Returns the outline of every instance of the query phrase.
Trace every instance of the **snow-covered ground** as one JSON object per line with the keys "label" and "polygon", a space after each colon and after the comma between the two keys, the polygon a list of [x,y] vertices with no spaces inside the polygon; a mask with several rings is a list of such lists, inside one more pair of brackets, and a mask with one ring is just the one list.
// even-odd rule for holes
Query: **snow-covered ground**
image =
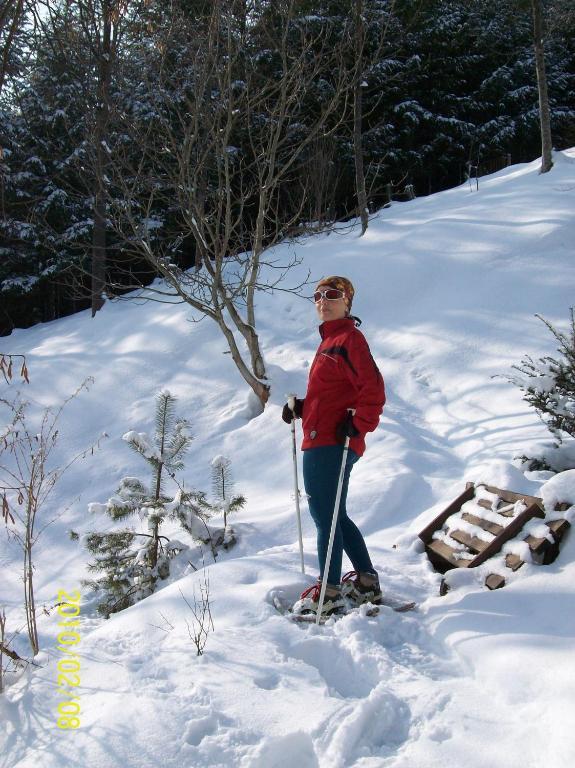
{"label": "snow-covered ground", "polygon": [[[60,403],[89,375],[95,383],[71,403],[61,418],[58,460],[62,462],[107,433],[96,453],[74,465],[56,488],[42,521],[61,515],[44,530],[37,545],[35,578],[41,651],[32,667],[0,697],[0,768],[124,767],[233,768],[425,768],[464,765],[474,768],[571,768],[575,763],[575,653],[575,539],[569,533],[553,566],[525,565],[496,593],[485,589],[483,569],[456,573],[456,586],[444,597],[439,596],[440,575],[432,570],[416,534],[473,480],[540,496],[547,473],[523,473],[512,459],[549,440],[547,431],[505,377],[524,355],[555,354],[555,341],[535,312],[564,330],[575,294],[575,149],[556,155],[552,173],[539,175],[539,162],[510,168],[480,180],[479,192],[465,186],[382,210],[361,239],[356,230],[326,234],[275,250],[280,262],[295,254],[303,261],[289,280],[333,274],[349,275],[356,287],[354,310],[385,378],[388,399],[382,421],[352,475],[348,508],[364,533],[384,587],[418,601],[418,610],[403,615],[385,609],[374,619],[354,614],[320,628],[290,624],[270,606],[269,593],[280,588],[294,597],[317,574],[313,526],[303,503],[306,578],[300,574],[292,480],[290,431],[279,417],[288,391],[303,396],[318,337],[313,303],[283,292],[258,298],[258,324],[272,383],[271,403],[256,417],[253,403],[213,323],[190,323],[186,307],[132,303],[109,304],[92,320],[88,312],[15,333],[1,341],[2,352],[26,353],[31,384],[3,387],[2,396],[22,388],[35,409]],[[107,521],[88,515],[88,502],[106,502],[124,476],[146,477],[143,464],[121,439],[126,431],[153,432],[154,394],[165,387],[178,397],[178,412],[190,419],[194,438],[184,474],[187,484],[209,491],[211,462],[216,454],[231,457],[237,491],[247,496],[247,506],[233,521],[240,543],[208,567],[214,631],[209,635],[204,655],[198,658],[188,632],[193,623],[190,607],[202,584],[197,548],[178,556],[169,582],[153,596],[106,621],[97,617],[93,598],[80,586],[88,556],[67,534],[105,528]],[[73,732],[56,728],[58,615],[51,609],[59,590],[82,590],[80,727]],[[22,628],[12,646],[23,656],[28,652],[21,602],[20,554],[2,533],[0,603],[6,606],[8,634]],[[559,496],[575,504],[575,481],[564,473],[558,495],[551,482],[543,492],[551,504]]]}

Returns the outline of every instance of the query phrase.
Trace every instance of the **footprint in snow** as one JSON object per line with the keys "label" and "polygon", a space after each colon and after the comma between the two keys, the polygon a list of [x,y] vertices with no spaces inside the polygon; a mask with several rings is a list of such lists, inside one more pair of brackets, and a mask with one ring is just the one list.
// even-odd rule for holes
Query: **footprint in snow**
{"label": "footprint in snow", "polygon": [[398,748],[408,739],[411,723],[411,712],[408,705],[388,690],[385,683],[381,681],[373,690],[368,697],[357,702],[351,703],[335,714],[327,724],[323,724],[317,744],[322,753],[322,765],[328,765],[332,768],[344,768],[353,764],[361,758],[374,757],[387,757],[397,752]]}
{"label": "footprint in snow", "polygon": [[299,731],[285,736],[267,738],[252,752],[244,757],[241,763],[241,768],[295,768],[320,768],[320,764],[310,735]]}
{"label": "footprint in snow", "polygon": [[355,658],[352,652],[342,645],[338,638],[322,635],[306,637],[293,643],[287,652],[288,656],[304,663],[314,668],[327,687],[329,692],[345,698],[360,698],[368,696],[378,682],[381,670],[376,658],[372,657]]}
{"label": "footprint in snow", "polygon": [[275,673],[272,672],[268,673],[262,673],[261,675],[257,675],[252,679],[256,687],[266,690],[273,690],[279,686],[280,681],[280,677]]}

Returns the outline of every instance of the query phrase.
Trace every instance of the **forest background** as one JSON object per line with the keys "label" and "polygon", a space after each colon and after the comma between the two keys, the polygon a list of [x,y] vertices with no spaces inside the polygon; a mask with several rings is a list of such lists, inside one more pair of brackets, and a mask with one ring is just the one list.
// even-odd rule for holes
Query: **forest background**
{"label": "forest background", "polygon": [[[476,179],[509,164],[531,160],[542,153],[534,42],[534,6],[541,9],[552,140],[556,150],[575,145],[575,15],[571,0],[411,0],[137,0],[3,0],[0,15],[2,62],[0,89],[0,335],[92,306],[94,315],[104,301],[164,278],[157,300],[182,300],[218,322],[236,359],[233,336],[223,318],[225,308],[252,350],[243,375],[263,403],[266,399],[264,366],[250,336],[257,325],[250,311],[255,290],[281,286],[290,265],[278,265],[274,286],[258,284],[260,260],[270,246],[287,237],[298,237],[359,215],[367,228],[370,213],[393,200],[423,195]],[[239,318],[237,307],[248,307],[246,316]]]}

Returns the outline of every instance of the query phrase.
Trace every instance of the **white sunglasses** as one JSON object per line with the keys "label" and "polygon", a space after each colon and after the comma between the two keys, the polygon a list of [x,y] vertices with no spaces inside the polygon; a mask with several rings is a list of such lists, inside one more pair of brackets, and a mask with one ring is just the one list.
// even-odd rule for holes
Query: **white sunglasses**
{"label": "white sunglasses", "polygon": [[342,290],[333,288],[324,289],[318,290],[314,293],[313,298],[315,303],[318,303],[322,298],[322,297],[328,300],[336,300],[344,298],[345,294]]}

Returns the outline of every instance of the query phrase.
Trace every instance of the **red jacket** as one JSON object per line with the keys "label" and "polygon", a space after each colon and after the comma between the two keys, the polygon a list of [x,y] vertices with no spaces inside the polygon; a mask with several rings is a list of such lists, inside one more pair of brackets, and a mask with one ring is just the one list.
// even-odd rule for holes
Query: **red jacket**
{"label": "red jacket", "polygon": [[323,322],[319,329],[322,339],[310,370],[307,392],[303,405],[302,417],[304,437],[302,445],[303,450],[315,447],[338,444],[335,427],[346,417],[348,407],[357,409],[352,421],[360,434],[350,440],[350,448],[361,456],[365,450],[365,434],[376,429],[386,398],[383,378],[371,354],[365,337],[355,326],[355,322],[351,317]]}

